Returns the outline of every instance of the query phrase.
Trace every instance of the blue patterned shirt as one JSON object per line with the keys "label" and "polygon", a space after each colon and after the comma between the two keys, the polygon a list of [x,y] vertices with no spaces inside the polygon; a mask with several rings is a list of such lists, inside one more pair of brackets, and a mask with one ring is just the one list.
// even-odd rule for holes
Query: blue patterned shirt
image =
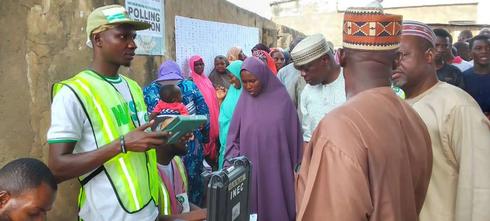
{"label": "blue patterned shirt", "polygon": [[[206,115],[209,119],[209,110],[202,95],[196,85],[190,80],[182,80],[176,84],[181,90],[183,100],[182,101],[186,107],[190,115]],[[160,86],[157,82],[153,82],[147,86],[143,90],[145,103],[146,103],[148,112],[151,113],[157,104],[160,98],[159,96]],[[201,143],[209,143],[209,120],[203,129],[195,131],[195,135],[200,142]]]}

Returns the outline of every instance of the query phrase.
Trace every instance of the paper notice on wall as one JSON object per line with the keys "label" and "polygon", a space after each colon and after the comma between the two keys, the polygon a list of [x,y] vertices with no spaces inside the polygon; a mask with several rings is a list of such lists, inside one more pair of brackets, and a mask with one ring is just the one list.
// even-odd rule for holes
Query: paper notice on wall
{"label": "paper notice on wall", "polygon": [[226,56],[229,49],[235,46],[241,47],[247,56],[251,56],[251,50],[259,41],[259,29],[254,27],[250,27],[233,24],[215,22],[176,16],[175,23],[176,62],[180,65],[183,71],[184,75],[188,76],[189,73],[188,60],[192,55],[199,55],[203,58],[205,65],[205,72],[208,76],[214,67],[214,60],[215,56],[220,55]]}
{"label": "paper notice on wall", "polygon": [[163,55],[165,51],[165,43],[164,0],[126,0],[126,8],[130,17],[133,19],[151,24],[151,28],[146,30],[138,31],[136,39],[137,48],[135,53],[143,55]]}

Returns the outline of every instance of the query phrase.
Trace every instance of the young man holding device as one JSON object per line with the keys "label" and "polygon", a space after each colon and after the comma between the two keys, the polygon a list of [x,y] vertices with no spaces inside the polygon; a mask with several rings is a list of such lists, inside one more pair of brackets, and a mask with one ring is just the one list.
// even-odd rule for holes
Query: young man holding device
{"label": "young man holding device", "polygon": [[53,97],[50,129],[47,136],[49,145],[49,165],[58,183],[77,177],[82,186],[78,201],[80,218],[86,221],[96,220],[153,221],[158,217],[160,179],[157,171],[156,151],[152,147],[165,148],[168,132],[146,132],[153,122],[147,123],[148,117],[141,89],[135,81],[118,74],[119,66],[129,66],[135,54],[136,46],[134,40],[137,30],[147,29],[151,25],[130,19],[124,7],[117,5],[110,5],[95,9],[87,18],[87,45],[93,48],[93,60],[90,66],[70,79],[58,83],[53,86]]}

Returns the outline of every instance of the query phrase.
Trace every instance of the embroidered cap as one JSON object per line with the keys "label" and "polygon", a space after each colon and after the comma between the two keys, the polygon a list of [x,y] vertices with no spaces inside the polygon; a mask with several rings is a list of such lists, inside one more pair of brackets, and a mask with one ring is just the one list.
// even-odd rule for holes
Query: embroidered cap
{"label": "embroidered cap", "polygon": [[331,48],[322,34],[316,34],[309,36],[298,43],[291,52],[291,56],[295,65],[299,66],[307,64],[311,62],[332,50]]}
{"label": "embroidered cap", "polygon": [[405,20],[403,21],[402,30],[402,35],[413,36],[421,37],[422,38],[430,42],[432,46],[435,46],[435,40],[436,38],[434,33],[431,28],[427,25],[423,23],[416,21]]}
{"label": "embroidered cap", "polygon": [[106,27],[114,27],[111,25],[125,24],[129,24],[134,26],[135,30],[142,30],[147,29],[151,27],[151,25],[147,23],[134,20],[130,18],[126,10],[123,6],[119,5],[109,5],[101,7],[96,9],[88,16],[87,21],[87,25],[86,29],[87,35],[87,46],[92,47],[91,43],[90,38],[93,33],[93,31],[103,26]]}
{"label": "embroidered cap", "polygon": [[348,8],[344,14],[343,31],[343,47],[346,48],[361,50],[392,50],[398,48],[400,41],[402,16],[400,15],[385,14],[382,8],[372,7],[362,7],[360,8]]}

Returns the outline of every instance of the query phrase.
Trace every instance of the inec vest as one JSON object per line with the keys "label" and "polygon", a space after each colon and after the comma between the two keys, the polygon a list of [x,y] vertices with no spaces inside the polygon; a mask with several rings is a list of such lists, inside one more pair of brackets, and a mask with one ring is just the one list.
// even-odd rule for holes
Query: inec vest
{"label": "inec vest", "polygon": [[[81,72],[72,78],[53,85],[53,98],[58,93],[61,88],[66,87],[74,93],[79,101],[90,123],[97,147],[97,149],[115,140],[133,130],[137,127],[136,122],[142,124],[146,122],[139,122],[138,115],[138,111],[146,111],[146,107],[141,89],[136,82],[126,77],[122,76],[123,82],[127,84],[133,101],[128,103],[112,84],[96,73],[90,70],[86,70]],[[80,176],[79,179],[82,185],[79,198],[79,206],[82,207],[85,200],[85,195],[83,191],[84,185],[100,172],[106,173],[117,196],[119,203],[126,212],[131,213],[135,213],[146,207],[153,200],[157,206],[160,181],[158,175],[156,163],[156,151],[153,149],[146,152],[133,152],[121,153],[106,162],[100,167],[93,172],[87,175]]]}
{"label": "inec vest", "polygon": [[[175,190],[170,192],[166,184],[171,182],[169,181],[165,182],[165,178],[168,180],[168,175],[164,174],[160,176],[167,176],[162,178],[160,189],[160,214],[165,215],[169,215],[176,214],[176,211],[174,211],[177,207],[177,202]],[[183,182],[183,191],[188,193],[188,184],[186,170],[181,158],[176,155],[170,163],[174,165],[177,169],[180,177],[174,177],[173,181],[174,185],[179,185]]]}

